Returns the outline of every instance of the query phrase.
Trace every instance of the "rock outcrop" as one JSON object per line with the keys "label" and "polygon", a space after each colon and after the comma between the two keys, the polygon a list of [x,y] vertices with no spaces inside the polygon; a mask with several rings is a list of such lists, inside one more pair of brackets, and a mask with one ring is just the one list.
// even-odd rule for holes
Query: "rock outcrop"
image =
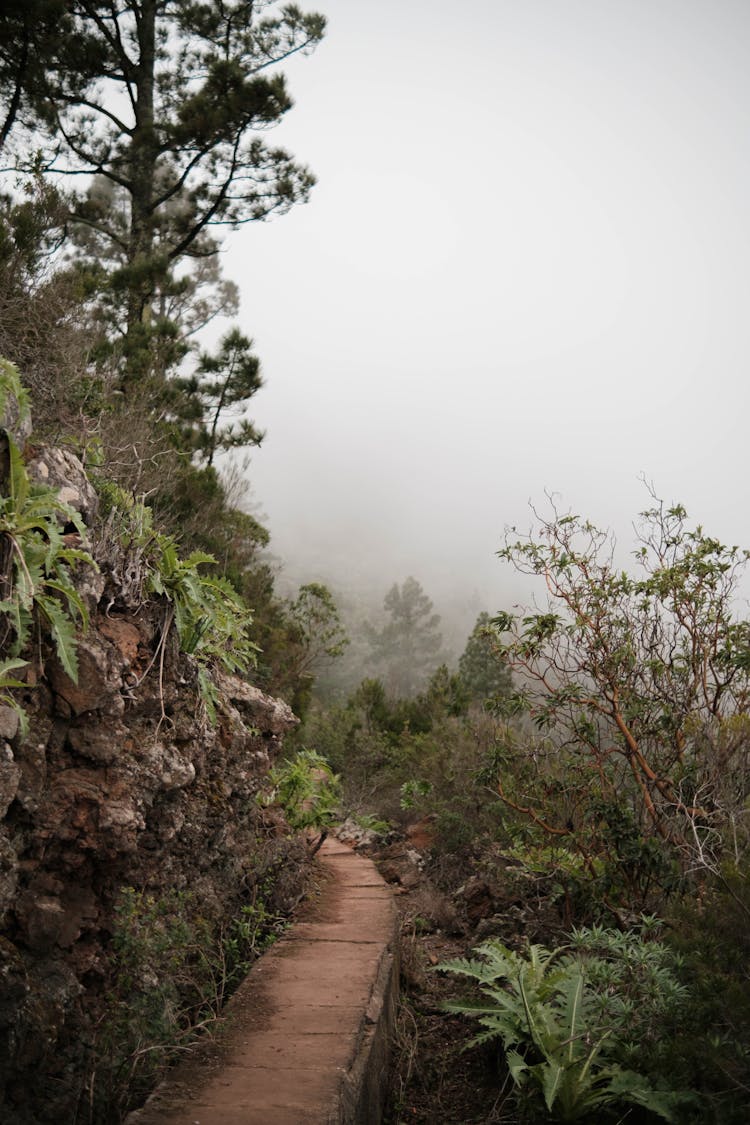
{"label": "rock outcrop", "polygon": [[[221,676],[215,722],[210,722],[200,696],[196,661],[180,652],[175,637],[169,634],[156,660],[167,608],[156,600],[134,609],[119,602],[110,574],[81,574],[92,621],[78,648],[79,678],[74,684],[44,642],[29,665],[21,701],[30,718],[30,733],[22,739],[15,711],[0,706],[0,1119],[7,1125],[43,1125],[47,1122],[86,1121],[91,1080],[90,1057],[108,990],[115,911],[124,888],[133,887],[155,897],[188,890],[212,924],[237,915],[243,902],[254,902],[260,885],[281,910],[299,896],[300,856],[284,831],[278,814],[257,800],[269,765],[296,719],[286,705],[233,676]],[[64,494],[90,522],[96,499],[68,463],[69,455],[40,454],[35,459],[36,473]],[[66,465],[75,481],[68,489],[61,475]]]}

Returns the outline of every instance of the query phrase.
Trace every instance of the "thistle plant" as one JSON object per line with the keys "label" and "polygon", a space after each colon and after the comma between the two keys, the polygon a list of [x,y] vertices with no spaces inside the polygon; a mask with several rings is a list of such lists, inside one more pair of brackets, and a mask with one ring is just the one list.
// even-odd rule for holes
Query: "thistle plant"
{"label": "thistle plant", "polygon": [[[500,1039],[512,1081],[533,1105],[541,1099],[551,1121],[609,1120],[608,1113],[620,1113],[625,1105],[638,1106],[667,1122],[676,1122],[678,1108],[691,1100],[691,1094],[655,1085],[646,1074],[623,1064],[634,1061],[630,1029],[640,1022],[639,1032],[644,1034],[648,1024],[684,1003],[685,993],[666,967],[667,954],[655,943],[645,942],[638,933],[619,935],[600,929],[595,932],[576,930],[572,949],[550,950],[534,944],[523,955],[492,939],[476,948],[477,958],[457,958],[437,967],[478,981],[482,1000],[445,1003],[446,1010],[475,1017],[483,1028],[467,1045],[474,1045]],[[618,967],[617,959],[626,953],[625,964]]]}
{"label": "thistle plant", "polygon": [[270,794],[264,799],[267,804],[277,803],[282,807],[290,827],[296,831],[316,830],[320,834],[312,852],[319,848],[336,818],[340,798],[339,779],[333,772],[325,757],[314,750],[301,749],[293,758],[276,765],[268,775],[273,787]]}
{"label": "thistle plant", "polygon": [[[82,537],[86,531],[77,512],[59,499],[54,489],[34,484],[30,479],[18,446],[6,430],[5,435],[6,465],[5,486],[0,499],[0,648],[11,657],[0,664],[0,690],[4,701],[14,707],[23,721],[23,712],[6,690],[21,686],[13,675],[27,663],[21,657],[30,639],[34,622],[45,624],[54,643],[57,656],[64,670],[72,680],[77,681],[76,628],[80,625],[85,628],[88,620],[86,607],[75,585],[74,570],[80,564],[97,566],[88,552],[68,545],[62,531],[63,526],[73,526]],[[27,397],[14,366],[3,360],[0,369],[0,414],[4,411],[9,398],[13,397],[21,421],[29,415]]]}
{"label": "thistle plant", "polygon": [[[210,716],[214,719],[217,694],[210,671],[217,667],[230,674],[243,675],[256,666],[258,647],[249,637],[254,615],[229,581],[211,570],[217,560],[207,552],[195,551],[182,559],[175,538],[155,530],[152,510],[109,481],[99,481],[97,485],[107,510],[105,531],[97,543],[103,565],[116,579],[119,594],[132,609],[154,596],[163,599],[165,608],[160,642],[152,664],[158,660],[163,667],[166,640],[174,627],[181,650],[197,660],[200,690]],[[125,556],[128,566],[119,566],[118,559]]]}

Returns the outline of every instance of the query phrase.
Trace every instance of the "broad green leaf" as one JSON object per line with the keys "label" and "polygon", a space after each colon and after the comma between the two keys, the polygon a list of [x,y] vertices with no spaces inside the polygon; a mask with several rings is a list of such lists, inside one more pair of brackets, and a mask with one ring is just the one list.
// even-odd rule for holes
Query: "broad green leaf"
{"label": "broad green leaf", "polygon": [[183,566],[194,568],[202,564],[215,564],[217,561],[213,555],[202,551],[193,551],[183,562]]}
{"label": "broad green leaf", "polygon": [[670,1123],[677,1123],[681,1119],[678,1115],[681,1106],[685,1108],[695,1104],[697,1100],[696,1095],[690,1091],[679,1092],[659,1090],[655,1088],[642,1076],[632,1071],[620,1070],[612,1076],[611,1090],[624,1100],[643,1107]]}
{"label": "broad green leaf", "polygon": [[4,412],[9,395],[16,399],[19,417],[22,422],[29,417],[30,409],[30,397],[28,389],[23,386],[18,369],[14,363],[0,356],[0,415]]}
{"label": "broad green leaf", "polygon": [[523,971],[522,969],[518,977],[518,988],[523,1006],[527,1024],[532,1042],[543,1051],[545,1050],[543,1030],[536,1018],[537,1013],[532,1011],[528,993],[524,986]]}
{"label": "broad green leaf", "polygon": [[14,655],[20,653],[25,646],[29,637],[33,620],[33,616],[30,608],[23,604],[20,599],[14,604],[13,611],[9,614],[16,636],[11,649]]}
{"label": "broad green leaf", "polygon": [[518,1086],[522,1085],[529,1068],[527,1062],[518,1052],[511,1050],[506,1053],[506,1063],[512,1079]]}
{"label": "broad green leaf", "polygon": [[88,612],[85,604],[80,595],[72,583],[49,579],[45,583],[45,590],[57,590],[67,601],[69,611],[72,607],[81,619],[84,629],[88,623]]}
{"label": "broad green leaf", "polygon": [[157,595],[164,595],[166,591],[161,575],[157,570],[150,575],[148,582],[148,589]]}
{"label": "broad green leaf", "polygon": [[571,974],[563,991],[564,1004],[563,1015],[569,1040],[567,1051],[568,1060],[572,1062],[576,1037],[580,1034],[583,1026],[581,1016],[582,1012],[584,988],[584,978],[583,973],[579,968],[571,966]]}
{"label": "broad green leaf", "polygon": [[28,497],[29,489],[29,481],[25,466],[19,449],[13,440],[8,438],[9,456],[8,490],[16,511],[22,509]]}
{"label": "broad green leaf", "polygon": [[73,625],[58,601],[54,598],[43,595],[39,595],[36,600],[38,606],[47,619],[51,627],[57,654],[61,664],[66,673],[75,684],[78,680],[78,664],[76,650],[76,637]]}
{"label": "broad green leaf", "polygon": [[198,677],[201,695],[206,707],[207,714],[211,723],[216,723],[216,705],[218,701],[218,693],[216,687],[207,670],[204,666],[199,666],[198,671]]}
{"label": "broad green leaf", "polygon": [[547,1110],[551,1111],[560,1089],[565,1072],[564,1067],[553,1061],[548,1061],[541,1067],[542,1079],[542,1090]]}

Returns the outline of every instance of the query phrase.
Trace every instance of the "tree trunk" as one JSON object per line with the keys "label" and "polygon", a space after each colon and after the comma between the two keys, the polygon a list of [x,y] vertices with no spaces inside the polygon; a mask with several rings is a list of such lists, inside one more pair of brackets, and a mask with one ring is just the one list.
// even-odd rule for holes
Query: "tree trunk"
{"label": "tree trunk", "polygon": [[148,334],[154,288],[154,233],[152,207],[154,195],[158,147],[154,116],[154,97],[156,54],[156,16],[157,0],[142,0],[135,7],[139,56],[137,65],[135,127],[129,148],[131,210],[127,262],[128,273],[127,342],[127,358],[124,380],[127,385],[152,375]]}

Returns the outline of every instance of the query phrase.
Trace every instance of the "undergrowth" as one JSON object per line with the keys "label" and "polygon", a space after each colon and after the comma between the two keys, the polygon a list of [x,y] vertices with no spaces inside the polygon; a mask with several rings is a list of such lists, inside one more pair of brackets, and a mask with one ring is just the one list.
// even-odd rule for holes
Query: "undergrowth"
{"label": "undergrowth", "polygon": [[674,958],[664,946],[635,931],[625,934],[599,927],[573,931],[570,947],[553,950],[532,944],[524,954],[516,952],[494,939],[475,948],[476,957],[451,959],[438,968],[476,980],[483,999],[447,1002],[445,1010],[475,1017],[483,1028],[470,1041],[469,1046],[496,1041],[503,1045],[508,1072],[518,1091],[520,1111],[525,1120],[537,1120],[540,1113],[557,1122],[621,1120],[624,1109],[630,1104],[668,1122],[678,1122],[680,1110],[694,1100],[691,1092],[671,1087],[660,1066],[659,1043],[671,1024],[686,1010],[687,992],[674,975]]}
{"label": "undergrowth", "polygon": [[114,1125],[149,1092],[167,1066],[178,1058],[202,1034],[209,1034],[226,1000],[246,975],[254,961],[283,930],[286,920],[267,905],[271,888],[266,886],[227,923],[221,924],[208,916],[198,896],[190,891],[172,890],[158,896],[124,887],[116,906],[111,944],[111,968],[104,1012],[95,1030],[92,1059],[81,1098],[80,1119],[88,1125]]}

